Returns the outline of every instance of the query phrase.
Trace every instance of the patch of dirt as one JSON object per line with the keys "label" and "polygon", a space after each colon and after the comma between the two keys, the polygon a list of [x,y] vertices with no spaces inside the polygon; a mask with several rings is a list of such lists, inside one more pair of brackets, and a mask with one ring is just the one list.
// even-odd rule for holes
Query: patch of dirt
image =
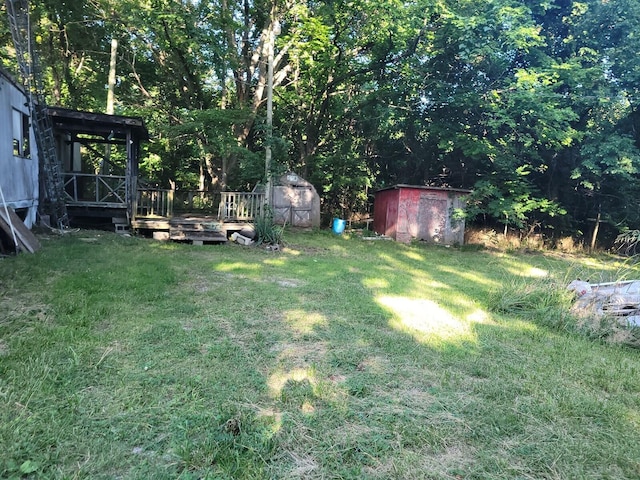
{"label": "patch of dirt", "polygon": [[294,465],[293,469],[289,473],[289,478],[308,478],[312,473],[318,469],[319,465],[316,459],[307,453],[290,451],[289,454]]}
{"label": "patch of dirt", "polygon": [[422,465],[424,471],[437,472],[445,472],[454,468],[458,471],[461,467],[473,465],[474,461],[474,449],[465,445],[459,444],[450,446],[437,453],[430,452],[426,453],[422,456],[423,460]]}
{"label": "patch of dirt", "polygon": [[296,281],[297,280],[279,279],[281,280],[276,280],[276,283],[281,286],[287,288],[295,288],[300,286],[300,282]]}
{"label": "patch of dirt", "polygon": [[189,332],[193,330],[195,328],[192,322],[187,321],[182,323],[182,329],[187,332]]}
{"label": "patch of dirt", "polygon": [[29,321],[36,321],[42,323],[46,322],[50,317],[47,305],[34,301],[27,295],[19,295],[16,297],[10,297],[6,296],[0,299],[0,308],[4,314],[3,320],[9,321],[21,319]]}
{"label": "patch of dirt", "polygon": [[239,418],[234,417],[227,420],[223,426],[223,430],[227,433],[229,433],[234,436],[238,436],[241,432],[241,423]]}
{"label": "patch of dirt", "polygon": [[272,351],[277,351],[279,360],[284,360],[286,365],[294,365],[297,367],[306,367],[311,365],[326,356],[328,349],[326,342],[316,342],[312,343],[304,342],[299,343],[279,343],[272,348]]}
{"label": "patch of dirt", "polygon": [[389,368],[389,361],[387,358],[380,356],[369,356],[357,364],[356,369],[358,371],[365,371],[373,373],[377,373],[381,374],[386,372]]}
{"label": "patch of dirt", "polygon": [[414,405],[418,407],[421,407],[434,401],[434,396],[430,393],[417,388],[412,388],[403,391],[398,395],[403,399],[403,403],[408,404]]}
{"label": "patch of dirt", "polygon": [[195,283],[192,286],[192,287],[196,293],[205,293],[209,291],[211,287],[209,283],[204,281],[201,282]]}
{"label": "patch of dirt", "polygon": [[298,246],[288,246],[288,252],[295,255],[302,255],[300,254],[309,255],[323,255],[331,253],[331,249],[324,247],[318,247],[302,246],[296,245]]}

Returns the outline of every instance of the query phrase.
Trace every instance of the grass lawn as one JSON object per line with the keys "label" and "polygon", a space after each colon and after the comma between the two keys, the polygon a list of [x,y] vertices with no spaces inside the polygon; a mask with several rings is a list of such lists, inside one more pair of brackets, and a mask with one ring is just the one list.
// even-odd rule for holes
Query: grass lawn
{"label": "grass lawn", "polygon": [[539,283],[560,287],[576,276],[604,281],[621,276],[640,278],[640,270],[609,257],[595,258],[537,254],[513,254],[369,241],[323,233],[285,233],[287,248],[279,252],[234,245],[201,247],[122,237],[102,232],[82,232],[44,239],[41,252],[0,259],[0,478],[111,479],[377,478],[382,479],[606,479],[640,478],[640,350],[608,344],[562,329],[549,327],[557,310],[548,309],[548,317],[496,313],[491,301],[502,288]]}

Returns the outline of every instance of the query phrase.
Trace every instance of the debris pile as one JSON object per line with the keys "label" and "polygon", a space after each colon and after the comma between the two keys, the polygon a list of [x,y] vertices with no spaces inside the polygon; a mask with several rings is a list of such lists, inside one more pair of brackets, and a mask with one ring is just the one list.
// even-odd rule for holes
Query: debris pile
{"label": "debris pile", "polygon": [[619,326],[634,328],[640,327],[640,280],[635,280],[594,284],[578,280],[570,282],[567,288],[577,294],[577,298],[572,308],[572,312],[581,318],[591,318],[599,320],[606,319],[612,319]]}
{"label": "debris pile", "polygon": [[253,239],[236,232],[235,232],[230,236],[231,240],[241,245],[251,245],[254,243]]}

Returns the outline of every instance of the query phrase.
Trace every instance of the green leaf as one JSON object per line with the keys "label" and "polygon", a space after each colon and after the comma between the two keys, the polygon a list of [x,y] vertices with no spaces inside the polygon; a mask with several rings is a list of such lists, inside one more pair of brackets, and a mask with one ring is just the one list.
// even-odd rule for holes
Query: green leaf
{"label": "green leaf", "polygon": [[26,460],[28,461],[23,462],[20,467],[20,472],[24,474],[29,474],[33,473],[39,469],[38,465],[30,460]]}

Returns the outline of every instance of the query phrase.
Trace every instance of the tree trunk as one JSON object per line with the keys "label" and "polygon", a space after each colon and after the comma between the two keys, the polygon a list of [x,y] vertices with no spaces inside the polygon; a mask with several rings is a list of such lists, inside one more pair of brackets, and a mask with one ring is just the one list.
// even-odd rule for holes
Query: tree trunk
{"label": "tree trunk", "polygon": [[118,43],[117,39],[113,38],[111,44],[111,51],[109,71],[108,78],[108,91],[107,98],[106,113],[111,115],[114,114],[115,94],[116,73],[117,53],[117,49]]}
{"label": "tree trunk", "polygon": [[601,206],[599,206],[592,235],[590,246],[590,252],[594,251],[596,245],[597,237],[599,230],[599,226],[601,222]]}
{"label": "tree trunk", "polygon": [[204,162],[206,162],[202,159],[200,160],[199,169],[199,191],[204,192],[206,186],[205,177],[205,171]]}

